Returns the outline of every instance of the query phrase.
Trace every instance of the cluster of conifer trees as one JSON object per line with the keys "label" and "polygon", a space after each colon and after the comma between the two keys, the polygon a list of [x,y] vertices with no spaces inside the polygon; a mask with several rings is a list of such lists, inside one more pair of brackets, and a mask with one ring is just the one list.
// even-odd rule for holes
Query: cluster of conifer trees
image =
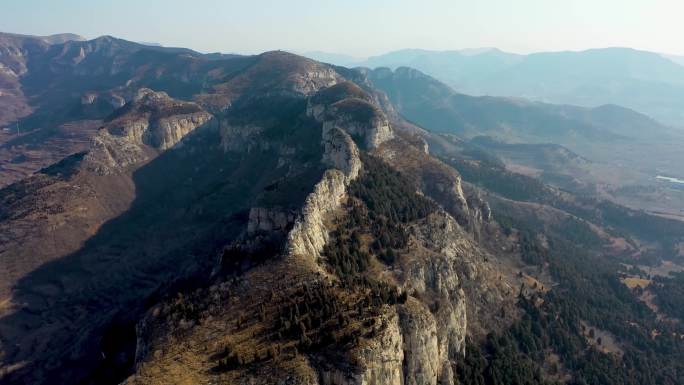
{"label": "cluster of conifer trees", "polygon": [[[215,371],[227,371],[256,362],[280,358],[283,353],[308,353],[330,349],[338,352],[341,346],[358,344],[360,339],[373,337],[385,327],[379,319],[383,306],[404,303],[407,299],[407,294],[398,290],[395,286],[364,277],[356,278],[333,284],[315,283],[300,286],[286,297],[278,299],[279,303],[266,305],[261,304],[253,321],[257,319],[263,323],[269,324],[273,321],[267,336],[268,344],[265,348],[251,352],[227,345],[218,356]],[[238,315],[237,325],[238,330],[252,324],[242,315]]]}
{"label": "cluster of conifer trees", "polygon": [[666,314],[670,317],[675,318],[680,320],[684,320],[684,272],[671,274],[671,277],[654,277],[654,282],[649,288],[656,296],[656,301],[659,310]]}
{"label": "cluster of conifer trees", "polygon": [[405,228],[407,224],[425,217],[436,209],[436,205],[429,199],[417,194],[415,185],[412,181],[374,157],[364,154],[362,157],[364,165],[363,173],[349,187],[349,201],[346,208],[347,214],[338,225],[323,253],[332,269],[341,278],[352,277],[366,270],[370,262],[371,255],[375,255],[389,266],[394,263],[399,252],[407,247],[408,235]]}
{"label": "cluster of conifer trees", "polygon": [[[538,293],[530,298],[520,296],[518,304],[524,315],[508,329],[489,335],[484,342],[468,344],[466,357],[457,367],[457,377],[462,385],[492,385],[496,384],[545,385],[558,370],[570,375],[572,385],[600,384],[605,385],[672,385],[684,383],[684,344],[681,327],[657,320],[654,314],[620,281],[617,273],[620,269],[619,261],[608,259],[602,253],[602,244],[591,241],[592,237],[580,235],[591,231],[577,222],[562,222],[566,232],[580,232],[568,235],[560,227],[557,233],[547,231],[549,251],[540,251],[535,239],[529,235],[541,231],[529,224],[508,220],[521,232],[522,251],[529,254],[529,263],[534,263],[538,256],[540,262],[547,264],[556,285],[548,293]],[[606,354],[589,342],[583,329],[583,322],[611,333],[617,341],[619,352]],[[550,365],[547,359],[552,352],[559,356],[559,363]],[[578,237],[584,240],[584,244],[576,242]],[[497,219],[506,216],[502,213],[498,213]]]}

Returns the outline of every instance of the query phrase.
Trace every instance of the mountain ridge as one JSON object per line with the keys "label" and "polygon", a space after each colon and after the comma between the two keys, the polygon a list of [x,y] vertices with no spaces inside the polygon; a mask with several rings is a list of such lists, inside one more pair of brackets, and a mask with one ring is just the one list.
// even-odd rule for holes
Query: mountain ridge
{"label": "mountain ridge", "polygon": [[[294,55],[277,52],[265,54],[219,89],[233,97],[230,106],[214,118],[192,102],[173,101],[167,94],[142,89],[103,124],[88,153],[58,164],[2,190],[4,227],[24,230],[6,241],[1,261],[29,262],[19,256],[29,243],[42,244],[42,231],[64,241],[90,220],[93,233],[82,234],[65,249],[45,248],[41,266],[11,266],[6,270],[15,272],[2,292],[13,296],[11,304],[0,323],[4,346],[29,346],[48,332],[52,341],[63,341],[71,337],[70,325],[78,325],[81,337],[76,346],[54,344],[31,356],[32,364],[25,368],[7,363],[9,381],[62,381],[88,378],[92,381],[103,381],[114,372],[120,381],[133,373],[132,384],[149,377],[145,367],[167,367],[162,357],[148,355],[177,327],[175,321],[157,330],[163,335],[132,333],[138,340],[130,341],[132,323],[147,310],[134,296],[148,297],[171,283],[196,275],[208,277],[213,269],[220,285],[225,274],[241,276],[242,271],[264,277],[274,265],[296,284],[320,285],[321,275],[349,274],[345,264],[330,272],[335,263],[325,246],[330,239],[328,217],[340,209],[347,189],[364,169],[389,167],[359,157],[359,151],[373,151],[389,142],[405,153],[410,147],[400,137],[396,137],[376,102],[360,88],[347,83],[333,69]],[[360,319],[350,318],[350,327],[356,328],[369,317],[378,321],[377,331],[365,338],[381,353],[406,339],[407,348],[400,348],[392,367],[373,369],[374,355],[351,349],[348,357],[366,357],[348,364],[364,378],[411,378],[422,371],[430,354],[441,354],[440,363],[424,376],[452,378],[447,358],[463,350],[465,312],[454,270],[434,272],[444,277],[440,294],[445,301],[438,317],[431,314],[422,300],[410,299],[411,306],[396,303],[398,292],[379,283],[349,281],[350,287],[322,286],[341,302],[354,297],[367,287],[390,296],[388,307],[372,302]],[[448,207],[462,224],[471,223],[480,212],[462,194],[457,173],[443,168],[445,182],[453,189],[438,196],[454,203]],[[156,231],[181,231],[192,227],[200,239],[165,240],[169,233],[155,241],[139,242]],[[211,193],[223,169],[216,169],[220,164],[230,165],[236,182]],[[406,328],[413,318],[439,332],[446,345],[436,348],[437,336]],[[46,307],[30,295],[39,287],[50,287],[44,298],[61,297],[60,302]],[[34,319],[33,310],[42,308],[40,318],[49,323],[34,323],[27,334],[13,329],[13,325]],[[445,223],[461,235],[460,225],[444,211],[429,226]],[[298,345],[303,354],[313,354],[328,344],[311,334],[315,346]],[[85,210],[80,219],[72,217],[71,205],[102,206],[110,210]],[[7,351],[9,363],[27,360],[29,351],[20,348]],[[56,227],[24,227],[43,212]],[[475,246],[464,240],[463,258],[480,255]],[[346,379],[348,372],[328,369],[320,375]],[[89,305],[98,317],[85,317],[76,310]],[[102,282],[97,278],[114,268],[116,280]],[[126,248],[116,265],[111,265],[107,256]],[[266,294],[246,288],[243,293],[269,301]],[[151,276],[144,271],[158,269],[170,263],[178,265]],[[421,162],[435,162],[417,148],[413,151]],[[247,370],[227,373],[249,379],[256,377]],[[420,182],[438,194],[430,177]],[[50,272],[74,279],[53,281]],[[404,353],[413,366],[402,370]],[[279,109],[265,110],[260,107],[276,102]],[[158,138],[179,138],[183,140],[167,144]],[[197,166],[217,165],[197,174]],[[146,226],[160,219],[165,218],[163,226]],[[93,342],[97,335],[104,335],[101,346]],[[107,292],[109,310],[100,302]],[[215,206],[211,213],[200,209],[204,205]],[[164,175],[165,168],[175,168],[174,175]],[[387,346],[383,339],[390,336],[395,342]],[[197,209],[186,212],[184,201]],[[32,206],[34,200],[43,200],[44,206]],[[192,175],[193,184],[187,185],[185,177]],[[184,251],[195,257],[182,259]],[[330,91],[313,98],[321,89]],[[291,345],[287,335],[281,344]],[[207,364],[215,366],[212,354]],[[188,118],[200,113],[202,119]],[[255,168],[265,171],[255,176]],[[256,343],[264,336],[254,335]],[[82,274],[89,270],[92,279]],[[179,207],[166,208],[173,202]],[[445,239],[433,242],[456,242]]]}
{"label": "mountain ridge", "polygon": [[[651,120],[614,106],[595,110],[501,98],[479,98],[463,95],[415,69],[351,69],[329,65],[279,50],[252,56],[207,56],[187,50],[146,49],[107,37],[98,40],[40,49],[26,67],[27,93],[47,85],[35,112],[23,122],[31,132],[3,143],[3,149],[26,143],[52,151],[56,124],[68,132],[89,119],[80,149],[0,189],[0,382],[11,384],[183,384],[243,383],[309,385],[480,385],[514,378],[531,385],[577,383],[674,385],[682,381],[684,349],[682,325],[666,317],[681,317],[655,280],[643,291],[663,308],[651,307],[630,283],[646,275],[644,265],[679,264],[684,256],[684,224],[605,201],[599,195],[564,190],[510,170],[500,158],[539,152],[552,168],[562,161],[580,168],[594,163],[558,144],[539,143],[541,138],[579,138],[612,146],[630,139],[618,132],[646,135],[639,127],[662,128]],[[481,135],[498,133],[518,137],[522,143],[507,143]],[[678,287],[674,278],[663,278],[663,287]]]}
{"label": "mountain ridge", "polygon": [[683,107],[678,103],[684,82],[684,66],[659,53],[620,47],[609,47],[574,51],[542,52],[523,55],[513,54],[501,51],[488,51],[473,55],[462,55],[459,51],[401,50],[373,57],[353,65],[371,67],[389,67],[393,69],[403,66],[414,67],[452,86],[460,92],[473,95],[516,96],[553,103],[570,104],[591,107],[606,104],[616,104],[631,108],[651,116],[669,125],[681,126]]}

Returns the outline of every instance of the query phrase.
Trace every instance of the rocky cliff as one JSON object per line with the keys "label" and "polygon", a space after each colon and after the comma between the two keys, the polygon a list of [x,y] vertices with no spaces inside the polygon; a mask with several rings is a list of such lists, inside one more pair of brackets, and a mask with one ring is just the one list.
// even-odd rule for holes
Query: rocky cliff
{"label": "rocky cliff", "polygon": [[197,104],[173,100],[165,92],[155,92],[149,89],[140,89],[131,102],[123,107],[121,111],[109,121],[105,125],[92,140],[91,149],[86,156],[86,160],[90,169],[105,174],[136,165],[176,145],[187,135],[197,128],[206,124],[212,119],[212,115],[204,111]]}
{"label": "rocky cliff", "polygon": [[[277,314],[282,311],[281,297],[289,302],[315,287],[324,287],[337,307],[356,306],[348,303],[366,290],[345,281],[331,270],[327,247],[341,230],[335,224],[349,215],[349,187],[367,172],[360,152],[372,152],[394,166],[396,160],[388,153],[421,154],[422,162],[396,167],[412,179],[421,165],[432,165],[421,141],[418,148],[397,136],[386,117],[371,96],[352,83],[342,82],[314,93],[306,98],[305,119],[312,119],[320,133],[320,164],[325,169],[294,218],[278,208],[251,208],[247,233],[281,232],[289,228],[280,257],[250,271],[227,289],[228,297],[213,296],[201,305],[199,320],[188,328],[186,318],[175,313],[171,304],[162,306],[166,310],[151,312],[138,327],[139,352],[136,375],[127,380],[131,384],[147,384],[163,372],[171,374],[193,361],[200,369],[191,376],[198,384],[218,380],[242,383],[283,383],[333,385],[426,384],[453,384],[453,366],[464,353],[469,313],[466,292],[487,293],[493,304],[501,299],[499,289],[487,291],[483,281],[490,278],[492,267],[486,267],[486,253],[479,250],[471,234],[446,211],[440,210],[405,227],[410,243],[391,268],[377,262],[372,284],[406,294],[406,300],[373,307],[373,312],[341,312],[340,333],[356,329],[353,341],[329,350],[323,341],[299,342],[286,338]],[[297,156],[298,146],[284,147],[265,138],[272,129],[265,123],[246,125],[236,118],[225,118],[221,124],[221,140],[224,151],[255,155],[275,151],[282,162]],[[459,175],[441,168],[431,174],[419,173],[415,192],[456,203],[448,206],[468,223],[476,217],[461,188]],[[449,182],[441,194],[433,192],[436,174]],[[198,343],[209,335],[221,335],[210,347],[199,348]],[[276,353],[261,353],[275,344],[287,359],[275,359]],[[188,347],[188,351],[167,350],[171,341]],[[233,358],[251,362],[249,366],[233,366]],[[466,287],[465,279],[480,283]],[[318,338],[318,331],[312,331],[311,338]],[[235,324],[235,311],[241,314]],[[483,222],[489,217],[476,216]],[[173,377],[162,376],[173,382]]]}
{"label": "rocky cliff", "polygon": [[[87,152],[35,179],[20,192],[26,203],[58,186],[69,191],[59,196],[60,202],[97,202],[110,211],[82,210],[93,222],[91,235],[70,240],[70,246],[43,258],[74,279],[56,283],[42,270],[23,282],[12,298],[27,305],[8,312],[0,328],[3,338],[20,346],[35,346],[37,338],[53,332],[55,341],[66,341],[74,335],[66,323],[80,327],[82,343],[67,350],[62,343],[41,350],[26,369],[15,370],[8,379],[43,381],[64,375],[99,382],[112,373],[129,374],[128,384],[185,383],[317,384],[321,385],[452,384],[455,363],[463,357],[470,320],[480,320],[486,312],[504,302],[505,283],[486,285],[496,273],[487,253],[477,245],[474,229],[484,228],[491,218],[485,201],[463,191],[458,173],[430,156],[423,141],[408,124],[391,115],[360,76],[278,51],[248,59],[214,82],[209,92],[184,101],[144,87],[129,95],[128,102],[106,118]],[[111,43],[119,50],[122,43],[102,40],[81,51],[70,45],[60,60],[62,66],[74,58],[87,67],[89,56]],[[34,320],[35,314],[42,314],[33,334],[17,333],[7,325]],[[9,364],[27,359],[31,349],[16,349],[5,355]],[[47,290],[60,302],[31,302],[34,290]],[[86,95],[79,103],[92,104],[112,90]],[[50,223],[62,221],[78,227],[69,217],[49,213]],[[105,302],[110,310],[95,309],[96,318],[83,309]],[[37,244],[51,235],[38,232],[30,237]],[[18,190],[4,191],[10,201]],[[62,243],[62,233],[51,233]]]}
{"label": "rocky cliff", "polygon": [[358,86],[350,82],[343,82],[327,88],[307,101],[307,115],[324,124],[324,131],[328,131],[334,128],[341,128],[350,135],[360,139],[360,144],[366,149],[372,149],[393,138],[394,134],[387,118],[369,95]]}

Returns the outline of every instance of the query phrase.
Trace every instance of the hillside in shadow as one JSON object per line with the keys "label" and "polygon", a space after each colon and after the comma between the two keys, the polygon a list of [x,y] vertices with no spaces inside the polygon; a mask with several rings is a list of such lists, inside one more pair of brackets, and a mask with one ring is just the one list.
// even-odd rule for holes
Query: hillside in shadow
{"label": "hillside in shadow", "polygon": [[[18,281],[14,288],[12,302],[21,305],[20,310],[0,319],[0,330],[6,367],[17,368],[6,379],[11,383],[76,383],[79,379],[91,383],[118,383],[129,373],[135,352],[135,324],[146,308],[163,296],[183,286],[197,286],[207,282],[220,251],[238,237],[246,228],[250,207],[287,201],[291,209],[299,206],[322,173],[317,161],[321,157],[319,145],[312,145],[298,156],[316,161],[298,166],[298,174],[284,184],[277,184],[289,172],[289,166],[278,167],[278,155],[275,149],[246,153],[224,152],[215,125],[207,124],[188,136],[180,147],[165,152],[133,173],[135,199],[127,211],[108,222],[76,252],[43,265]],[[302,127],[315,144],[318,127],[304,125]],[[272,199],[282,192],[286,199]],[[30,371],[21,368],[28,360]]]}

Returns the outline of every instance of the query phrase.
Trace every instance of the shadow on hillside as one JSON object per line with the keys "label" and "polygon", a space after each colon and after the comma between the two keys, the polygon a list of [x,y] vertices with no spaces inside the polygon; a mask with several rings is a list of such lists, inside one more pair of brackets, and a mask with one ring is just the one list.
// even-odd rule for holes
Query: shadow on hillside
{"label": "shadow on hillside", "polygon": [[[129,210],[106,223],[77,252],[45,264],[21,279],[15,286],[13,302],[23,304],[22,310],[0,319],[5,367],[26,361],[35,362],[2,380],[8,383],[75,383],[76,379],[90,377],[87,383],[119,383],[130,371],[135,346],[135,324],[146,308],[174,285],[193,285],[192,278],[207,277],[219,250],[237,236],[245,227],[247,210],[252,205],[253,197],[266,183],[265,178],[242,164],[244,160],[224,153],[220,147],[216,129],[209,125],[197,129],[178,149],[165,152],[132,174],[137,195]],[[275,168],[275,157],[260,157],[262,167]]]}
{"label": "shadow on hillside", "polygon": [[164,153],[134,172],[135,199],[128,211],[109,221],[75,253],[43,265],[23,278],[15,285],[13,302],[24,304],[21,310],[0,320],[5,366],[27,361],[32,363],[12,376],[11,383],[74,383],[75,379],[88,378],[84,383],[118,383],[129,374],[135,350],[135,325],[145,310],[166,294],[183,287],[206,284],[220,250],[238,236],[245,228],[250,207],[277,207],[290,210],[299,208],[323,172],[320,161],[322,155],[320,124],[303,117],[306,100],[277,97],[271,100],[252,102],[241,107],[236,117],[248,118],[249,124],[264,124],[265,130],[255,141],[256,149],[225,152],[221,146],[217,125],[212,121],[197,129],[174,149]]}

